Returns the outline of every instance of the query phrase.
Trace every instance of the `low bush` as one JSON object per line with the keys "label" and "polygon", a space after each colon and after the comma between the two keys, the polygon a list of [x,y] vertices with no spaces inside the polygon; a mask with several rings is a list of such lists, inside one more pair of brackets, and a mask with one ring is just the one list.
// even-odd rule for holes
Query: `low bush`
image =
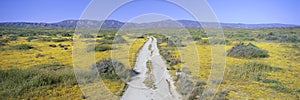
{"label": "low bush", "polygon": [[247,45],[243,43],[240,43],[236,45],[227,51],[227,56],[236,57],[254,58],[262,58],[270,56],[268,55],[268,51],[260,49],[260,48],[251,43],[247,44]]}
{"label": "low bush", "polygon": [[31,40],[35,39],[39,39],[37,37],[29,36],[26,40],[28,41],[26,42],[31,42]]}
{"label": "low bush", "polygon": [[138,72],[133,71],[135,70],[127,69],[125,68],[124,64],[116,60],[113,60],[110,58],[106,59],[103,59],[99,61],[96,62],[96,64],[92,65],[92,70],[96,70],[100,73],[99,74],[102,78],[113,79],[122,79],[126,81],[128,81],[132,75],[133,76],[134,76],[138,74]]}
{"label": "low bush", "polygon": [[35,48],[31,45],[25,44],[18,44],[20,45],[11,46],[10,49],[13,50],[27,50]]}
{"label": "low bush", "polygon": [[95,51],[99,52],[108,51],[106,50],[110,50],[114,49],[110,46],[112,45],[108,45],[98,44],[94,46],[94,50],[93,47],[93,45],[89,45],[87,48],[87,52]]}
{"label": "low bush", "polygon": [[81,34],[79,38],[94,38],[94,36],[90,34]]}
{"label": "low bush", "polygon": [[59,42],[70,41],[70,39],[64,38],[59,38],[57,39],[52,39],[53,42]]}
{"label": "low bush", "polygon": [[8,36],[10,37],[6,38],[6,40],[11,41],[15,41],[19,38],[16,36]]}
{"label": "low bush", "polygon": [[127,41],[121,36],[117,35],[117,37],[116,35],[113,41],[113,43],[127,43]]}
{"label": "low bush", "polygon": [[280,38],[279,41],[282,42],[300,42],[300,41],[299,37],[295,36],[284,36]]}
{"label": "low bush", "polygon": [[170,37],[172,38],[168,38],[167,42],[167,46],[173,46],[180,47],[184,47],[185,46],[182,42],[182,40],[177,37]]}

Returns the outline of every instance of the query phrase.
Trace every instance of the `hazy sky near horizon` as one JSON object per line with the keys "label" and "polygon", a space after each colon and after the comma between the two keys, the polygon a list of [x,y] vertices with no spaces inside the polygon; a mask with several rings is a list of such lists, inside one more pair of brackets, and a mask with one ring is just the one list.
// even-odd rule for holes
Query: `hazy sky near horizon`
{"label": "hazy sky near horizon", "polygon": [[[220,22],[231,23],[245,23],[249,24],[266,23],[274,23],[295,24],[300,25],[300,0],[207,0],[212,9],[215,13]],[[79,19],[81,15],[84,10],[88,5],[91,0],[0,0],[0,22],[58,22],[63,20],[72,19]],[[162,0],[135,0],[138,1],[127,5],[123,6],[114,13],[110,18],[115,20],[126,21],[132,18],[140,15],[146,13],[158,13],[167,15],[177,20],[186,19],[188,20],[193,19],[192,16],[179,7],[173,5]],[[117,2],[112,0],[111,0],[113,2]]]}

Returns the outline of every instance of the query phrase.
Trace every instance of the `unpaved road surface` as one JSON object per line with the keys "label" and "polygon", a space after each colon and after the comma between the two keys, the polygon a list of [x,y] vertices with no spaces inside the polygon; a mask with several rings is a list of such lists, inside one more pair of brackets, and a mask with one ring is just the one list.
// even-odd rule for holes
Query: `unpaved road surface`
{"label": "unpaved road surface", "polygon": [[[160,55],[157,46],[157,42],[156,38],[152,37],[149,37],[148,41],[146,42],[139,52],[137,56],[137,58],[134,69],[135,70],[140,73],[140,74],[131,78],[131,81],[127,82],[128,86],[120,100],[181,100],[181,95],[176,91],[176,87],[173,85],[173,81],[167,69],[166,68],[166,64]],[[153,84],[155,88],[147,86],[145,83],[145,81],[150,75],[154,76],[153,79],[154,83]],[[151,62],[151,67],[147,66],[147,62]]]}

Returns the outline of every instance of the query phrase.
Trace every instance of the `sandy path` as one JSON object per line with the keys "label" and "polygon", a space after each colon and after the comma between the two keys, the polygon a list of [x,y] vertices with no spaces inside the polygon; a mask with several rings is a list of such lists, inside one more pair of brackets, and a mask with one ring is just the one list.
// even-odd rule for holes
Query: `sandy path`
{"label": "sandy path", "polygon": [[[147,41],[139,52],[137,56],[137,59],[135,65],[136,65],[134,69],[138,72],[140,72],[140,74],[134,77],[132,77],[131,81],[127,83],[128,87],[124,93],[121,99],[124,100],[179,100],[182,98],[181,97],[177,92],[174,85],[173,86],[173,81],[170,76],[168,71],[166,68],[166,64],[160,55],[157,46],[157,42],[156,38],[152,37],[150,37],[148,41]],[[145,79],[150,75],[148,74],[153,74],[154,78],[154,82],[155,88],[151,88],[146,86],[144,83]],[[147,61],[151,61],[151,73],[147,72],[148,71],[147,66]]]}

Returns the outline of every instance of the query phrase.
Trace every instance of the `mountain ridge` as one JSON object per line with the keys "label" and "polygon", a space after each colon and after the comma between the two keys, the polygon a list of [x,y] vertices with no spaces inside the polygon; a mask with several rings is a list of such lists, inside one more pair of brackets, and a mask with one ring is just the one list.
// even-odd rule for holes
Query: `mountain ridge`
{"label": "mountain ridge", "polygon": [[[59,22],[53,23],[47,23],[41,22],[43,23],[33,22],[4,22],[0,23],[0,26],[6,26],[25,27],[37,27],[56,28],[76,28],[77,25],[82,27],[86,27],[93,28],[98,27],[102,24],[103,29],[104,28],[121,28],[124,24],[124,27],[129,28],[139,28],[144,27],[142,28],[149,27],[180,27],[182,26],[190,28],[197,28],[202,27],[200,23],[196,21],[190,20],[165,20],[153,22],[141,23],[132,23],[134,22],[128,23],[115,20],[104,20],[100,21],[94,20],[64,20]],[[277,23],[257,24],[253,24],[233,23],[220,23],[220,25],[224,28],[282,28],[293,27],[297,27],[300,25],[285,24]],[[208,26],[208,27],[217,25],[219,23],[205,22],[201,22]]]}

